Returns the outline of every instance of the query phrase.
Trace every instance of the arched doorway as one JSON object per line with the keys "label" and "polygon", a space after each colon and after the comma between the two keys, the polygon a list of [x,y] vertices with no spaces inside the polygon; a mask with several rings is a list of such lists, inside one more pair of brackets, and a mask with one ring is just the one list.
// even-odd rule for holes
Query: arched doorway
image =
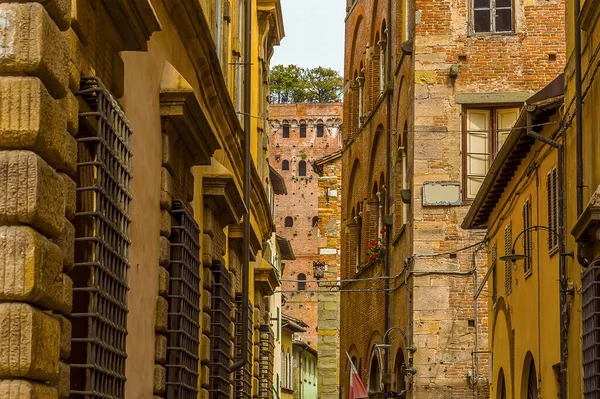
{"label": "arched doorway", "polygon": [[528,372],[527,385],[527,399],[538,399],[538,392],[537,375],[534,361],[532,358],[529,368]]}
{"label": "arched doorway", "polygon": [[[405,359],[403,351],[400,348],[397,352],[394,364],[394,369],[395,379],[393,388],[394,392],[401,393],[406,390],[406,382],[405,375],[404,371],[406,367],[405,363]],[[403,394],[401,398],[405,397]]]}
{"label": "arched doorway", "polygon": [[380,375],[381,370],[380,366],[379,359],[376,352],[377,350],[374,346],[373,350],[369,369],[368,392],[381,392],[381,373]]}
{"label": "arched doorway", "polygon": [[506,391],[506,386],[503,369],[501,368],[499,372],[498,378],[497,389],[497,396],[496,394],[497,399],[505,399],[507,398]]}

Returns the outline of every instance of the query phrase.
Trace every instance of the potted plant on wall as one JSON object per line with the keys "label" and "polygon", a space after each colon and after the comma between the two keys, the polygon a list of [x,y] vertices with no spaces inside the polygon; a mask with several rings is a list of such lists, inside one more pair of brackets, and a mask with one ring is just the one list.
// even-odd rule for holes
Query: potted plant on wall
{"label": "potted plant on wall", "polygon": [[385,253],[384,237],[388,230],[384,227],[385,228],[381,229],[379,238],[376,240],[372,240],[369,244],[366,254],[367,254],[368,263],[372,263],[380,261],[383,257]]}

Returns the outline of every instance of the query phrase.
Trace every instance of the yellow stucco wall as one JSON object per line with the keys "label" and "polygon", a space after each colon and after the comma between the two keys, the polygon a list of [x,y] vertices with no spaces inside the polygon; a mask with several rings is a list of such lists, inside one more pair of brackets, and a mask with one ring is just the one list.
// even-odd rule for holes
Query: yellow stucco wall
{"label": "yellow stucco wall", "polygon": [[[533,358],[538,376],[538,386],[541,397],[556,397],[559,391],[558,376],[552,367],[560,362],[559,319],[559,257],[557,253],[548,251],[548,232],[544,230],[532,231],[531,273],[525,274],[523,261],[516,262],[517,270],[499,258],[512,250],[505,248],[505,227],[512,225],[511,247],[524,228],[523,205],[528,199],[532,205],[531,226],[548,226],[548,208],[547,185],[548,174],[557,164],[557,152],[537,141],[508,185],[490,217],[488,225],[488,268],[493,264],[493,246],[497,248],[496,272],[491,274],[488,284],[489,328],[489,341],[492,354],[492,368],[490,397],[499,399],[499,375],[502,368],[508,398],[526,397],[530,363]],[[523,235],[515,243],[515,253],[524,253]],[[511,289],[508,293],[505,288],[506,267],[510,268]],[[550,136],[557,131],[556,125],[548,125],[541,134]],[[555,114],[550,122],[558,122],[561,115]],[[493,301],[493,288],[496,284],[497,299]],[[576,365],[577,354],[568,362]]]}

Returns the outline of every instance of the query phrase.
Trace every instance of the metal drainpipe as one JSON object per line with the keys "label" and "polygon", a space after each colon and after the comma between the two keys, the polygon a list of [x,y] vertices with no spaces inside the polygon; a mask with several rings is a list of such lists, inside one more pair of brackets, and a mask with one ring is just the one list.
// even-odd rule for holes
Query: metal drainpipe
{"label": "metal drainpipe", "polygon": [[[583,190],[584,186],[583,177],[583,132],[582,128],[583,120],[582,109],[583,105],[582,90],[581,39],[581,30],[579,21],[581,5],[580,7],[580,0],[574,0],[574,10],[575,68],[576,126],[576,163],[577,217],[578,219],[583,212]],[[583,255],[582,245],[578,242],[577,255],[577,259],[581,266],[585,267],[589,267],[589,260]]]}
{"label": "metal drainpipe", "polygon": [[474,315],[475,323],[474,328],[475,332],[474,341],[474,345],[475,367],[473,383],[474,387],[477,383],[479,378],[479,348],[478,335],[479,331],[478,324],[478,301],[477,292],[479,284],[478,283],[478,277],[477,256],[480,250],[484,248],[483,244],[475,248],[473,255],[473,278],[475,294],[474,299]]}
{"label": "metal drainpipe", "polygon": [[251,334],[248,328],[249,320],[249,290],[250,268],[249,270],[250,256],[249,240],[250,234],[250,200],[251,178],[251,155],[250,151],[251,131],[251,122],[250,118],[251,110],[251,84],[252,18],[252,0],[246,0],[245,30],[244,35],[245,44],[244,55],[244,77],[245,81],[244,88],[244,174],[243,200],[248,212],[243,217],[243,254],[242,277],[242,326],[241,359],[231,367],[230,372],[234,372],[245,366],[249,362],[248,353],[248,336]]}
{"label": "metal drainpipe", "polygon": [[[390,206],[391,202],[389,196],[391,184],[390,174],[391,170],[391,114],[393,94],[393,90],[389,90],[387,97],[387,113],[386,117],[387,133],[386,170],[385,214],[390,215]],[[391,80],[392,60],[392,21],[391,16],[392,0],[388,0],[387,15],[387,31],[386,35],[387,41],[386,61],[385,86],[385,90],[388,90],[388,84]],[[385,310],[384,315],[385,319],[384,326],[385,332],[390,328],[389,312],[390,298],[389,283],[389,279],[385,280]],[[389,230],[386,235],[385,275],[390,276],[390,237],[391,233]],[[389,375],[389,350],[384,351],[384,371]],[[388,390],[386,384],[384,390]]]}

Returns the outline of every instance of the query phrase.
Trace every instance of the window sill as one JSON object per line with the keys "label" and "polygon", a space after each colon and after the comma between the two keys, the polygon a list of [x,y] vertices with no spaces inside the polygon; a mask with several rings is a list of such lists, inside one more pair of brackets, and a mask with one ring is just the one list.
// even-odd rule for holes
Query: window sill
{"label": "window sill", "polygon": [[283,393],[289,394],[293,394],[295,391],[293,389],[282,387],[281,389]]}
{"label": "window sill", "polygon": [[475,32],[471,32],[466,36],[471,37],[492,37],[511,36],[515,36],[515,37],[519,35],[517,32],[513,31],[509,32],[479,32],[481,33]]}

